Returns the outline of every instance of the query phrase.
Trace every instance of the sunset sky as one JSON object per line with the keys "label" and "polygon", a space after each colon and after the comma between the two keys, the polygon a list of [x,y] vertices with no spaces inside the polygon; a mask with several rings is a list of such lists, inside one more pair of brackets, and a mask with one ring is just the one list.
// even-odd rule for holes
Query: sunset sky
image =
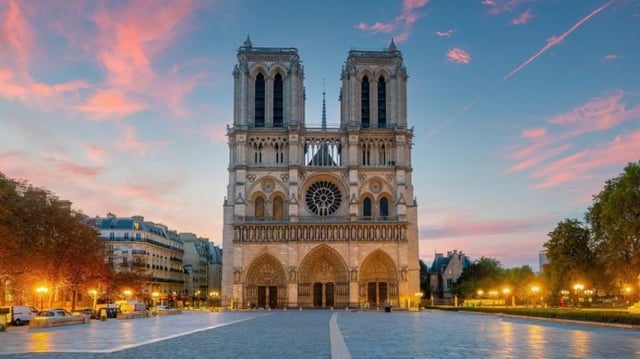
{"label": "sunset sky", "polygon": [[254,46],[297,47],[305,68],[306,124],[320,124],[324,79],[329,124],[339,124],[339,76],[350,49],[385,49],[392,38],[403,55],[408,74],[408,122],[414,127],[413,180],[419,208],[420,256],[430,265],[435,251],[461,250],[474,259],[484,256],[498,259],[507,267],[529,264],[537,271],[537,255],[551,230],[566,217],[580,219],[606,180],[620,174],[626,163],[640,160],[640,0],[528,0],[282,1],[208,0],[54,1],[0,0],[0,173],[50,190],[89,216],[116,214],[120,216],[141,215],[181,232],[191,232],[222,245],[222,206],[228,181],[226,127],[233,122],[233,71],[237,49],[249,35]]}

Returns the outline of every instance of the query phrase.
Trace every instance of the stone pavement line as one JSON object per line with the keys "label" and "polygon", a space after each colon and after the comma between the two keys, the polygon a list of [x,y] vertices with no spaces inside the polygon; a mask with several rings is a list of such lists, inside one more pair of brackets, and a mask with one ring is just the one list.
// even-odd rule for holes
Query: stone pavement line
{"label": "stone pavement line", "polygon": [[331,359],[351,359],[351,355],[347,347],[340,329],[337,323],[337,319],[338,313],[334,313],[330,320],[329,326],[330,332],[331,354]]}
{"label": "stone pavement line", "polygon": [[212,326],[201,328],[196,329],[189,331],[151,339],[137,343],[119,346],[114,348],[107,349],[83,350],[66,350],[54,351],[60,353],[112,353],[145,345],[155,343],[161,341],[175,338],[195,333],[218,328],[239,323],[245,321],[252,320],[262,316],[254,316],[245,318],[229,322],[217,324]]}

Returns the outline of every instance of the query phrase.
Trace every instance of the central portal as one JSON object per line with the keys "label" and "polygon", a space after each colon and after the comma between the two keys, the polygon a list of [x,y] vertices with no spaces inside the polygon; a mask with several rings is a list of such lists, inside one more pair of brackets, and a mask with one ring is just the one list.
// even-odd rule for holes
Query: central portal
{"label": "central portal", "polygon": [[258,290],[257,307],[260,308],[270,308],[274,309],[278,307],[278,290],[277,286],[258,286]]}
{"label": "central portal", "polygon": [[326,307],[333,307],[335,304],[335,287],[334,283],[325,283],[327,284],[319,283],[314,283],[313,288],[313,306],[321,308]]}

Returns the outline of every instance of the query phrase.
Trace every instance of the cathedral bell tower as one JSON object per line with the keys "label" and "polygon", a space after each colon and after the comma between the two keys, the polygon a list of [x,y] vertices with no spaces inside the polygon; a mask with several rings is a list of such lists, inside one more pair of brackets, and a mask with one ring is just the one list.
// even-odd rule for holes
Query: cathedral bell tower
{"label": "cathedral bell tower", "polygon": [[351,307],[392,305],[402,307],[408,306],[419,287],[417,208],[413,195],[411,153],[413,130],[407,128],[406,107],[406,74],[401,53],[392,42],[387,49],[376,51],[351,50],[342,71],[340,126],[328,127],[323,94],[322,126],[310,127],[305,124],[303,71],[297,49],[256,47],[248,39],[238,50],[238,61],[234,69],[234,125],[228,128],[229,148],[229,181],[224,207],[222,304],[243,308]]}

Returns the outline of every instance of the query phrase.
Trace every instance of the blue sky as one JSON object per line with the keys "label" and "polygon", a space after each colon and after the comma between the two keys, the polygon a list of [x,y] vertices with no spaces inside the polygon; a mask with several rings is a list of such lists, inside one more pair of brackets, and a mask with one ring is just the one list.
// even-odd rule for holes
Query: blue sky
{"label": "blue sky", "polygon": [[414,127],[413,178],[419,209],[420,257],[430,263],[436,251],[462,250],[472,258],[494,257],[508,267],[528,264],[537,269],[537,255],[551,230],[565,217],[582,218],[594,194],[628,162],[640,160],[640,0],[485,0],[329,1],[75,1],[55,2],[7,0],[0,2],[0,172],[49,189],[91,217],[112,212],[122,216],[139,215],[182,232],[191,232],[221,244],[222,207],[227,181],[228,151],[225,126],[232,123],[233,68],[237,49],[249,34],[254,46],[297,47],[305,69],[306,123],[320,123],[323,85],[327,94],[328,123],[339,124],[339,75],[349,49],[386,49],[392,37],[402,54],[409,74],[408,97],[409,123]]}

